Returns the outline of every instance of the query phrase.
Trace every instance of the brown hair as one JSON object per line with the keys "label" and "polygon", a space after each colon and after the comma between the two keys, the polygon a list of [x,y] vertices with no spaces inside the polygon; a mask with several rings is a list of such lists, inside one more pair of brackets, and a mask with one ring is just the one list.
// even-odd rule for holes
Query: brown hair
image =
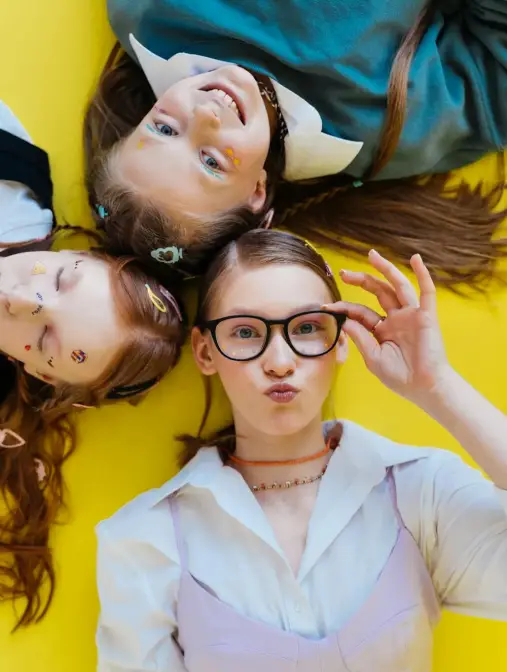
{"label": "brown hair", "polygon": [[[147,260],[150,270],[157,274],[180,272],[192,275],[202,273],[210,259],[220,247],[250,229],[262,225],[272,204],[277,215],[274,222],[314,241],[343,251],[361,254],[373,246],[406,265],[413,253],[421,253],[437,282],[453,288],[462,281],[481,289],[483,280],[495,277],[497,261],[507,253],[507,239],[494,237],[507,211],[497,210],[504,188],[503,160],[497,186],[487,191],[482,183],[474,189],[463,181],[457,186],[449,186],[447,174],[419,180],[414,178],[388,181],[370,181],[386,166],[396,150],[407,113],[408,79],[412,60],[432,19],[436,2],[430,1],[420,13],[414,25],[404,38],[394,59],[388,87],[386,116],[376,156],[361,188],[354,188],[354,181],[343,174],[306,183],[281,183],[275,198],[274,191],[280,181],[284,160],[276,161],[274,150],[266,167],[270,181],[266,207],[257,215],[244,208],[192,227],[173,221],[153,203],[146,202],[125,185],[118,184],[114,176],[114,155],[120,144],[153,106],[155,98],[140,67],[116,46],[104,70],[95,95],[88,108],[85,124],[85,136],[87,185],[92,211],[97,204],[105,207],[109,214],[105,219],[96,217],[99,226],[105,228],[111,251],[125,253],[128,249]],[[171,245],[190,248],[191,252],[178,265],[169,266],[151,261],[150,250]]]}
{"label": "brown hair", "polygon": [[[302,239],[291,234],[273,230],[256,229],[246,233],[221,250],[212,262],[200,283],[196,316],[194,324],[199,328],[209,318],[211,306],[224,283],[233,271],[263,267],[270,265],[296,265],[309,269],[318,275],[326,285],[334,302],[340,300],[341,296],[335,280],[322,256]],[[211,445],[217,445],[223,460],[235,450],[234,426],[230,425],[210,436],[203,437],[203,433],[210,413],[212,400],[210,377],[203,377],[205,392],[205,410],[196,436],[184,435],[178,437],[184,446],[180,455],[180,466],[183,466],[195,456],[200,448]]]}
{"label": "brown hair", "polygon": [[[76,448],[76,434],[72,416],[73,404],[99,406],[110,398],[137,400],[147,389],[146,381],[151,381],[151,386],[177,363],[184,338],[184,327],[170,301],[164,301],[164,292],[159,297],[167,306],[166,312],[155,309],[145,289],[148,283],[156,293],[157,285],[129,258],[115,259],[96,253],[90,253],[107,263],[118,316],[128,330],[128,340],[119,350],[107,371],[93,384],[85,387],[68,385],[53,387],[27,375],[20,364],[15,365],[14,387],[0,407],[0,429],[8,428],[21,436],[26,445],[10,448],[0,447],[0,491],[7,507],[6,513],[0,518],[0,600],[24,598],[25,604],[17,619],[16,628],[38,622],[45,616],[52,600],[55,587],[55,571],[49,543],[50,528],[57,522],[64,500],[62,465]],[[44,467],[47,477],[40,483],[35,468],[39,461]]]}

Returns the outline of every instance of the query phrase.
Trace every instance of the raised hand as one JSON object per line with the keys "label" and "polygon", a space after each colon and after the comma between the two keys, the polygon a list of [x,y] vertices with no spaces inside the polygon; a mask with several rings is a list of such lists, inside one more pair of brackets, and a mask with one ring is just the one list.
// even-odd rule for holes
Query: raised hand
{"label": "raised hand", "polygon": [[369,255],[370,264],[383,275],[384,279],[362,272],[342,271],[340,275],[345,283],[360,287],[376,296],[385,316],[361,304],[342,301],[326,305],[327,309],[346,313],[348,318],[343,329],[357,346],[369,370],[381,380],[388,388],[419,405],[423,404],[427,395],[433,393],[450,370],[437,317],[435,285],[419,254],[412,257],[411,266],[415,273],[419,287],[419,294],[405,275],[373,249]]}

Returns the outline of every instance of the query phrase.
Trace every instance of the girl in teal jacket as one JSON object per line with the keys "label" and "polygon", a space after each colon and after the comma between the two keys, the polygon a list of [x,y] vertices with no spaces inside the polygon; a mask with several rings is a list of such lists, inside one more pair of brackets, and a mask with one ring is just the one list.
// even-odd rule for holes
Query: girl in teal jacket
{"label": "girl in teal jacket", "polygon": [[[493,211],[504,183],[485,196],[464,185],[453,189],[446,186],[445,173],[507,146],[507,0],[457,0],[446,3],[392,0],[209,0],[197,3],[186,0],[108,0],[110,20],[125,52],[116,47],[108,63],[86,117],[87,178],[90,201],[114,251],[141,254],[157,273],[182,278],[202,272],[212,254],[231,239],[252,227],[282,224],[316,241],[355,251],[376,246],[407,262],[413,252],[420,252],[439,281],[452,285],[463,280],[473,284],[492,274],[495,260],[505,252],[505,241],[491,238],[504,214]],[[413,176],[438,174],[422,182]]]}

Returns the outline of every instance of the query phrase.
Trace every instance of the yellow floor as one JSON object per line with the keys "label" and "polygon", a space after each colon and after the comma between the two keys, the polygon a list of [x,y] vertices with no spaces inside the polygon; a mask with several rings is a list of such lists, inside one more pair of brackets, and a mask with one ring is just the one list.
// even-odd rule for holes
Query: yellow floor
{"label": "yellow floor", "polygon": [[[9,605],[0,607],[0,669],[13,672],[93,672],[95,665],[94,633],[98,607],[95,591],[95,524],[141,491],[160,484],[172,475],[175,468],[173,435],[196,428],[201,409],[201,388],[187,351],[181,366],[137,410],[126,406],[86,412],[81,425],[81,444],[65,473],[70,492],[69,524],[57,529],[53,539],[58,566],[58,589],[53,606],[44,624],[11,636],[12,615]],[[52,160],[58,214],[76,222],[85,213],[81,177],[80,138],[82,111],[112,40],[105,21],[105,0],[70,1],[66,0],[0,0],[0,95],[18,114],[36,141],[48,151]],[[439,298],[442,323],[452,362],[475,385],[507,413],[507,292],[480,301],[466,302],[443,292]],[[341,374],[335,395],[337,417],[348,417],[396,440],[459,449],[450,438],[424,415],[383,389],[366,371],[355,352]],[[445,615],[437,634],[435,672],[499,672],[507,669],[507,625]],[[472,179],[489,171],[494,175],[494,162],[485,161],[471,171]],[[225,417],[225,409],[215,415],[216,422]],[[333,265],[336,270],[342,262],[334,256]],[[347,289],[346,295],[353,298],[357,293]]]}

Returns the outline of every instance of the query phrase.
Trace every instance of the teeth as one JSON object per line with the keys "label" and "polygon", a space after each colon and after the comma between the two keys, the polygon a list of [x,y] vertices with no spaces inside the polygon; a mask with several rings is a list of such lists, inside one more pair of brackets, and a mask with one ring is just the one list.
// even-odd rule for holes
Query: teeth
{"label": "teeth", "polygon": [[232,97],[222,90],[218,89],[213,89],[212,91],[221,97],[228,106],[230,108],[231,108],[241,121],[239,109],[236,103]]}

